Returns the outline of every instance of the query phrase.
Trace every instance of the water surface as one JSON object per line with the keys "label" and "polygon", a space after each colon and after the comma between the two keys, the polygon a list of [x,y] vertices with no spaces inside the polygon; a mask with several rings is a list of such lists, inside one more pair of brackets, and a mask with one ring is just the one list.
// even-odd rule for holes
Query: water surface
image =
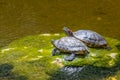
{"label": "water surface", "polygon": [[120,25],[119,27],[120,19],[120,1],[118,0],[74,0],[75,1],[71,0],[0,0],[0,45],[1,47],[6,45],[12,41],[16,39],[20,38],[24,36],[36,34],[45,33],[59,33],[63,32],[62,29],[64,26],[68,26],[70,28],[74,31],[78,30],[79,29],[88,29],[93,30],[101,34],[102,35],[112,37],[118,39],[120,39]]}

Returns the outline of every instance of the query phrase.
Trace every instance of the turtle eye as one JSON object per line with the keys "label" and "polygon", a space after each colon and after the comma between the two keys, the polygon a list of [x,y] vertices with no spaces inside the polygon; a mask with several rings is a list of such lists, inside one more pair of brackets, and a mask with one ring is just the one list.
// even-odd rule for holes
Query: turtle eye
{"label": "turtle eye", "polygon": [[72,34],[72,30],[70,30],[68,31],[71,36]]}
{"label": "turtle eye", "polygon": [[71,30],[68,30],[69,33],[71,33]]}

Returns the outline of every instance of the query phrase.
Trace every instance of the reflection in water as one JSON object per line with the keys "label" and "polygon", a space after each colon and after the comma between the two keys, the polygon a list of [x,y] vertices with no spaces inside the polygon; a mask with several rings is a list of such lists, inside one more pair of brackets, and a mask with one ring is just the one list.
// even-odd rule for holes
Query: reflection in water
{"label": "reflection in water", "polygon": [[45,0],[33,0],[11,0],[13,1],[7,0],[1,0],[0,3],[0,46],[4,46],[8,43],[15,39],[28,35],[44,33],[57,33],[62,32],[62,28],[65,26],[67,26],[73,30],[82,29],[90,29],[95,31],[101,34],[102,35],[112,37],[119,39],[120,31],[119,33],[120,28],[119,26],[120,18],[119,13],[120,15],[119,7],[120,9],[120,1],[104,0],[95,0],[97,1],[89,0],[90,1],[80,0],[73,1],[67,0],[51,0],[53,1]]}
{"label": "reflection in water", "polygon": [[65,66],[61,68],[61,71],[67,74],[68,75],[72,75],[77,74],[81,71],[83,71],[81,70],[85,68],[85,66],[79,67],[69,66]]}
{"label": "reflection in water", "polygon": [[[116,66],[111,68],[98,67],[90,66],[83,67],[85,68],[81,69],[83,70],[77,71],[71,74],[61,71],[56,71],[53,73],[48,75],[52,76],[50,78],[50,79],[47,80],[119,80],[116,78],[120,75],[116,76],[116,75],[120,69],[119,65]],[[75,67],[72,69],[70,70],[75,70]],[[76,71],[78,69],[77,67]]]}
{"label": "reflection in water", "polygon": [[17,73],[13,73],[12,71],[14,67],[12,64],[4,63],[6,64],[0,64],[0,80],[5,80],[3,79],[8,80],[28,80],[28,78],[26,76],[20,75]]}
{"label": "reflection in water", "polygon": [[9,64],[1,64],[0,67],[0,77],[4,77],[9,76],[13,68],[13,65]]}

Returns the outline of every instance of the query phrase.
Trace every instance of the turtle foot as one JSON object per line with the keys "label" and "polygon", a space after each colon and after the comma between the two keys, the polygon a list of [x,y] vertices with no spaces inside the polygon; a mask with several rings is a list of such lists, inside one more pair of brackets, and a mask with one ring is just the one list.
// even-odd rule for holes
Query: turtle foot
{"label": "turtle foot", "polygon": [[75,53],[73,53],[69,56],[66,56],[65,59],[67,61],[73,61],[75,58]]}

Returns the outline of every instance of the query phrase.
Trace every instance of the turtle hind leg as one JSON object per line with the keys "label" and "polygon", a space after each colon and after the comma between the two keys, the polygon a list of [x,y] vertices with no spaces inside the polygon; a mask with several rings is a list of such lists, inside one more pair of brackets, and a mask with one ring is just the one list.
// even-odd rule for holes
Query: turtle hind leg
{"label": "turtle hind leg", "polygon": [[109,50],[113,49],[111,47],[107,45],[105,48],[105,49],[109,51]]}
{"label": "turtle hind leg", "polygon": [[106,47],[107,50],[111,50],[113,48],[110,47]]}
{"label": "turtle hind leg", "polygon": [[75,59],[75,53],[73,53],[69,56],[66,56],[65,59],[67,61],[71,61]]}

